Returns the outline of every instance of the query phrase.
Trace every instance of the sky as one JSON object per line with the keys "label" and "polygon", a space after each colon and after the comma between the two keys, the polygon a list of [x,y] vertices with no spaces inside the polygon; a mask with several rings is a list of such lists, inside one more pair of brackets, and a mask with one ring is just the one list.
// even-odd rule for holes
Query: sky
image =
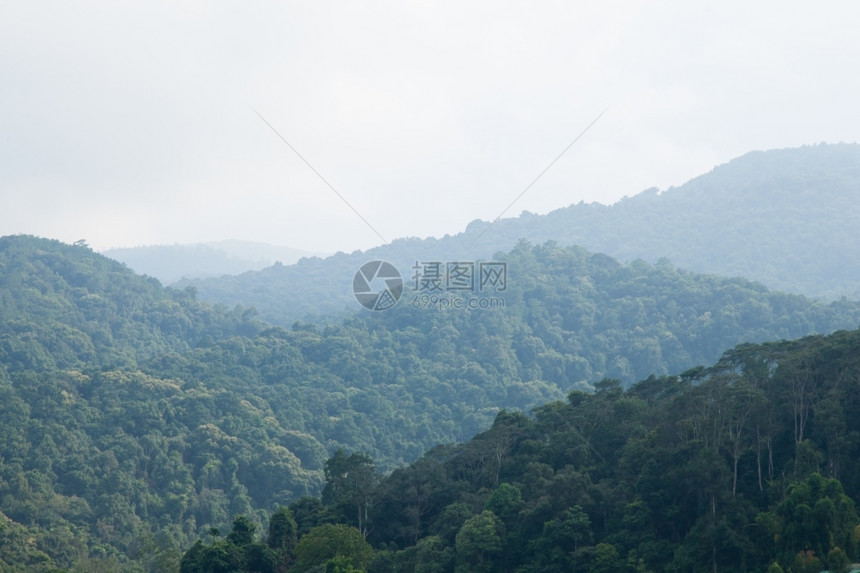
{"label": "sky", "polygon": [[[363,250],[400,237],[440,236],[461,232],[472,220],[492,221],[522,194],[503,216],[547,212],[583,201],[609,204],[652,187],[671,188],[749,151],[860,140],[860,2],[732,1],[431,1],[141,2],[5,0],[0,7],[0,235],[25,233],[72,242],[83,239],[94,249],[235,239],[264,242],[318,252]],[[581,137],[524,193],[529,184],[581,133]]]}

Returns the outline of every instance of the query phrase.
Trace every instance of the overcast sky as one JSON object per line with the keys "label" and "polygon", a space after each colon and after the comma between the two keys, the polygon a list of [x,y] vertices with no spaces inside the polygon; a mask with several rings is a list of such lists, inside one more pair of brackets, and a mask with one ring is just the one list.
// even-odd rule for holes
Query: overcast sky
{"label": "overcast sky", "polygon": [[677,186],[747,151],[860,139],[860,2],[642,1],[565,2],[434,1],[181,2],[6,1],[0,10],[0,234],[29,233],[70,242],[84,238],[94,248],[242,239],[328,252],[364,249],[384,242],[254,113],[258,112],[386,239],[459,233],[473,219],[493,220],[601,111],[609,110],[506,214],[543,213],[581,201],[610,203],[648,188]]}

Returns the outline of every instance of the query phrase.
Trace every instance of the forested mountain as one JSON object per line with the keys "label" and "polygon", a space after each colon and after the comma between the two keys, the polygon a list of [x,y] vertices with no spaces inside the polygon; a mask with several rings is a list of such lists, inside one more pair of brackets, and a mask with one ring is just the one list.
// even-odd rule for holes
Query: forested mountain
{"label": "forested mountain", "polygon": [[498,251],[508,252],[522,238],[536,244],[554,240],[563,246],[576,245],[628,262],[640,258],[652,264],[664,257],[683,269],[726,276],[740,276],[766,284],[769,288],[833,300],[843,297],[860,298],[860,171],[860,144],[823,145],[749,153],[680,186],[661,193],[653,188],[609,206],[579,203],[542,216],[527,213],[497,222],[487,230],[487,222],[475,221],[462,233],[438,239],[402,239],[368,251],[337,255],[324,259],[303,259],[298,265],[273,267],[235,277],[180,282],[180,286],[194,285],[202,299],[231,305],[240,304],[256,307],[264,320],[289,327],[296,319],[341,312],[352,307],[351,280],[356,269],[367,260],[388,260],[405,274],[416,261],[447,261],[489,259]]}
{"label": "forested mountain", "polygon": [[202,341],[240,334],[254,335],[261,323],[251,320],[254,311],[246,310],[242,315],[195,301],[193,292],[162,288],[157,280],[137,276],[122,264],[94,253],[84,245],[66,245],[56,241],[20,235],[0,238],[0,316],[2,320],[3,364],[6,370],[37,370],[91,367],[109,368],[135,365],[138,361],[172,352],[186,352]]}
{"label": "forested mountain", "polygon": [[309,252],[287,247],[247,241],[225,240],[205,243],[162,245],[152,245],[106,249],[102,254],[125,264],[137,273],[155,277],[166,286],[183,278],[194,278],[217,277],[224,275],[235,275],[254,270],[260,270],[277,262],[288,265],[296,262],[303,257],[312,257],[322,254]]}
{"label": "forested mountain", "polygon": [[537,407],[531,415],[500,411],[491,428],[464,444],[435,447],[414,463],[383,476],[366,455],[337,452],[326,464],[326,486],[321,499],[302,499],[279,511],[277,521],[291,526],[269,529],[268,545],[254,544],[255,535],[236,541],[244,522],[239,517],[227,539],[198,544],[182,558],[183,572],[198,573],[226,555],[238,571],[335,571],[366,570],[372,573],[415,572],[542,572],[654,573],[659,572],[795,573],[846,572],[860,549],[860,416],[860,330],[787,342],[741,345],[726,353],[715,365],[675,376],[648,377],[625,390],[617,380],[601,380],[593,394],[573,390],[566,399]]}
{"label": "forested mountain", "polygon": [[77,565],[83,570],[112,566],[129,570],[175,566],[180,550],[214,526],[225,530],[236,513],[263,524],[272,508],[322,490],[326,459],[339,449],[368,453],[383,470],[414,460],[435,444],[466,440],[488,427],[502,409],[525,411],[576,390],[588,391],[605,376],[620,379],[625,386],[652,374],[665,375],[715,361],[723,351],[740,342],[795,338],[814,332],[825,333],[860,325],[860,304],[855,302],[817,303],[803,297],[770,292],[759,284],[680,271],[667,262],[623,264],[580,248],[521,244],[497,260],[507,264],[508,278],[503,307],[439,311],[402,304],[383,312],[364,311],[337,325],[296,324],[289,330],[257,321],[253,310],[212,306],[196,301],[193,291],[170,289],[84,247],[26,236],[0,237],[0,541],[13,562],[27,571]]}

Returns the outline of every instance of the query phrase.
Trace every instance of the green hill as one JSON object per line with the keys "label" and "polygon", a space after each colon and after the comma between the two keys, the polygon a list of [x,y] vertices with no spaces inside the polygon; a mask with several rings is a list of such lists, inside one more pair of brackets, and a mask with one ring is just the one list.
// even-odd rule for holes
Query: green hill
{"label": "green hill", "polygon": [[261,325],[252,319],[253,311],[228,311],[195,301],[193,292],[165,289],[154,279],[137,276],[122,264],[95,254],[88,247],[26,236],[0,237],[0,338],[6,370],[93,367],[113,367],[135,365],[137,361],[170,352],[185,352],[202,340],[215,339],[238,333],[253,335]]}
{"label": "green hill", "polygon": [[[778,343],[740,345],[725,354],[715,365],[675,376],[649,377],[624,390],[617,380],[602,380],[593,393],[574,391],[563,399],[535,408],[531,415],[501,411],[490,428],[464,444],[435,447],[414,463],[385,475],[376,472],[372,458],[338,451],[326,464],[326,485],[321,500],[305,498],[292,504],[282,518],[292,522],[293,541],[277,544],[278,530],[271,531],[266,541],[280,552],[263,548],[270,568],[249,567],[251,540],[238,541],[239,518],[228,538],[198,545],[181,559],[185,572],[205,571],[229,548],[236,571],[270,571],[296,560],[290,571],[336,570],[354,565],[371,573],[416,572],[485,572],[548,573],[574,571],[623,573],[720,571],[732,573],[848,571],[851,560],[860,556],[860,416],[860,330]],[[346,543],[362,533],[370,544]]]}
{"label": "green hill", "polygon": [[167,288],[83,247],[26,236],[0,237],[0,511],[12,521],[14,553],[61,567],[138,569],[177,562],[179,551],[213,527],[225,528],[240,513],[263,525],[273,507],[322,490],[325,460],[340,448],[368,453],[386,470],[414,460],[435,444],[466,440],[488,427],[501,409],[527,410],[576,390],[589,390],[604,377],[616,377],[629,384],[653,374],[668,374],[711,362],[738,342],[776,340],[860,325],[860,304],[847,300],[824,305],[799,296],[770,292],[758,283],[682,272],[667,262],[623,264],[580,248],[521,244],[498,260],[507,264],[509,278],[503,308],[440,311],[400,305],[386,312],[363,312],[337,325],[296,324],[289,330],[260,323],[251,310],[213,306],[196,301],[193,291]]}

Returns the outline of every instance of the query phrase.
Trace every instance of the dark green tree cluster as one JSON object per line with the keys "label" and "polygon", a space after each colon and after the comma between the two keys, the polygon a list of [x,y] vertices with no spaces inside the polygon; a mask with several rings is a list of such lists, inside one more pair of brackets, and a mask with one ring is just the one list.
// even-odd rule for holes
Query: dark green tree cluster
{"label": "dark green tree cluster", "polygon": [[436,447],[412,464],[373,479],[373,463],[364,455],[339,452],[326,463],[327,483],[323,500],[305,498],[291,505],[301,532],[328,523],[363,529],[376,550],[368,572],[538,572],[571,571],[627,573],[666,572],[701,572],[846,571],[850,562],[860,557],[860,522],[856,507],[860,492],[860,336],[860,330],[787,342],[737,346],[711,367],[693,369],[679,376],[649,377],[625,390],[617,380],[600,381],[593,392],[572,391],[565,402],[553,402],[534,409],[533,415],[499,412],[491,428],[463,444]]}
{"label": "dark green tree cluster", "polygon": [[234,519],[229,534],[223,539],[218,539],[219,531],[215,527],[209,532],[213,539],[211,543],[205,544],[199,540],[183,555],[179,565],[179,573],[232,573],[238,571],[245,571],[259,573],[275,573],[286,570],[296,561],[297,525],[288,508],[280,508],[270,517],[268,533],[264,542],[257,539],[257,524],[241,514]]}
{"label": "dark green tree cluster", "polygon": [[365,571],[373,556],[373,549],[357,529],[348,525],[328,523],[313,527],[299,535],[298,526],[289,509],[280,507],[270,518],[268,534],[264,541],[257,539],[256,525],[243,515],[235,517],[230,533],[223,539],[218,538],[219,530],[211,531],[212,542],[207,544],[199,540],[184,554],[180,562],[179,573],[283,573],[289,571],[296,572],[355,573]]}

